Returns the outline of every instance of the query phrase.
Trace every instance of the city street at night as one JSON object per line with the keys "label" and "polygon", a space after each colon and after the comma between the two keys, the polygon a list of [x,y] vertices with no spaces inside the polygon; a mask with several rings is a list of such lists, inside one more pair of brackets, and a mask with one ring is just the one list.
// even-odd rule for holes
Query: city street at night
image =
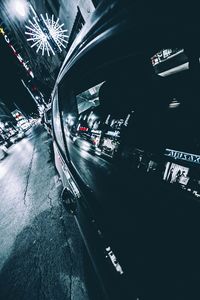
{"label": "city street at night", "polygon": [[0,300],[200,300],[200,244],[199,239],[200,217],[200,123],[199,119],[200,103],[200,29],[199,4],[192,1],[185,6],[182,1],[66,0],[0,0],[0,222]]}
{"label": "city street at night", "polygon": [[60,201],[60,194],[62,189],[62,185],[55,170],[52,160],[50,145],[51,141],[45,130],[36,124],[32,129],[27,132],[27,136],[21,141],[9,148],[7,157],[2,161],[0,161],[0,193],[1,197],[0,206],[0,296],[2,300],[42,299],[55,299],[88,300],[85,284],[85,278],[83,262],[83,245],[74,218],[67,214],[64,210]]}

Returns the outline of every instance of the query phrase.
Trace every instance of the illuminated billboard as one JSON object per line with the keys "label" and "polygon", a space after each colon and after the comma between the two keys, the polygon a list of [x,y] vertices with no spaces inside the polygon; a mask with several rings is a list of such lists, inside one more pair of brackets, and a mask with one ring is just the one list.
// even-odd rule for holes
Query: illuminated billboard
{"label": "illuminated billboard", "polygon": [[200,155],[193,154],[170,149],[166,149],[165,152],[165,156],[166,156],[176,159],[186,161],[188,162],[200,164]]}

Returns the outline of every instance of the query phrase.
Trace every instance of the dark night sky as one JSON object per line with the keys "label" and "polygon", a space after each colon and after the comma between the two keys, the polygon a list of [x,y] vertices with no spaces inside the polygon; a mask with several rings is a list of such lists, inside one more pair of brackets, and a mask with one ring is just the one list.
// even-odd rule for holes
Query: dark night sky
{"label": "dark night sky", "polygon": [[13,103],[14,102],[23,110],[27,113],[31,113],[32,111],[36,111],[36,106],[33,100],[21,82],[21,78],[25,78],[23,77],[26,76],[26,72],[19,62],[17,58],[12,51],[8,45],[5,41],[3,36],[0,33],[0,54],[1,52],[0,61],[0,98],[11,110],[16,108]]}

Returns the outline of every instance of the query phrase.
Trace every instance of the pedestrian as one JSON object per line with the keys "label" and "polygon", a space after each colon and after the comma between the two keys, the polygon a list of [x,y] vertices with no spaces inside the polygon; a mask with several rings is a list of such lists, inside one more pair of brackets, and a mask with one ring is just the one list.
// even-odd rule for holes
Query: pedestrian
{"label": "pedestrian", "polygon": [[179,169],[176,175],[176,177],[175,182],[178,183],[180,182],[180,177],[181,179],[182,173],[180,169]]}
{"label": "pedestrian", "polygon": [[169,177],[168,175],[168,180],[167,180],[170,184],[172,179],[174,169],[173,166],[170,170]]}

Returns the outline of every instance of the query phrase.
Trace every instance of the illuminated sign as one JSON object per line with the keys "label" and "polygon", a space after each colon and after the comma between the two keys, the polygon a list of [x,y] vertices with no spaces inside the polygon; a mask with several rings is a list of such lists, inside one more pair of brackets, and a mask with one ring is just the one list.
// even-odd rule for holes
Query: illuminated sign
{"label": "illuminated sign", "polygon": [[4,35],[5,33],[2,27],[0,27],[0,33]]}
{"label": "illuminated sign", "polygon": [[119,137],[120,135],[120,131],[107,131],[106,134],[114,137]]}
{"label": "illuminated sign", "polygon": [[88,128],[86,127],[80,127],[79,130],[82,131],[88,131]]}
{"label": "illuminated sign", "polygon": [[200,164],[200,155],[190,154],[191,153],[182,152],[170,149],[166,149],[166,151],[165,155],[173,158],[176,159],[182,160],[194,163]]}
{"label": "illuminated sign", "polygon": [[97,134],[101,134],[101,130],[91,130],[92,133]]}
{"label": "illuminated sign", "polygon": [[18,53],[17,52],[13,46],[10,42],[10,40],[6,34],[5,33],[3,28],[1,26],[0,28],[0,32],[4,37],[5,40],[9,46],[12,50],[14,54],[17,58],[19,61],[27,71],[32,78],[34,78],[34,74],[33,73],[24,61],[20,54]]}

